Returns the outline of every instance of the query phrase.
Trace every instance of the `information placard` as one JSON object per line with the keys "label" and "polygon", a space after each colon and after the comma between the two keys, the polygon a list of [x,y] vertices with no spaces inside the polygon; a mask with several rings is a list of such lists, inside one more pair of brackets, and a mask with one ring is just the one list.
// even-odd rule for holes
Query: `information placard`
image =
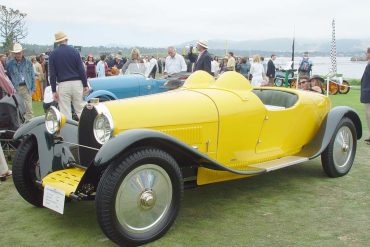
{"label": "information placard", "polygon": [[43,203],[43,207],[44,206],[61,214],[65,213],[64,212],[65,194],[66,193],[62,190],[57,188],[54,188],[48,185],[46,185],[44,189]]}

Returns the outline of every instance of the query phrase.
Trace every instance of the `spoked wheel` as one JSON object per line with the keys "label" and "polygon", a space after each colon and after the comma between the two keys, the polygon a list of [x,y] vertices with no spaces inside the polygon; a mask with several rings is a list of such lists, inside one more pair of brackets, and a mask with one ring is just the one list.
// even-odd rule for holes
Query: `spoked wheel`
{"label": "spoked wheel", "polygon": [[296,88],[296,83],[297,83],[296,79],[292,79],[291,81],[290,79],[289,86],[291,88]]}
{"label": "spoked wheel", "polygon": [[28,202],[38,207],[43,207],[43,192],[41,188],[35,183],[41,179],[37,142],[35,138],[31,136],[24,140],[19,146],[14,158],[13,165],[13,181],[17,190],[22,197]]}
{"label": "spoked wheel", "polygon": [[344,80],[343,80],[342,84],[339,87],[339,93],[342,94],[347,94],[350,90],[350,85],[348,81]]}
{"label": "spoked wheel", "polygon": [[279,87],[283,86],[284,80],[283,78],[275,78],[274,82],[275,86]]}
{"label": "spoked wheel", "polygon": [[[335,95],[339,92],[339,88],[338,84],[334,83],[336,82],[331,82],[330,80],[329,85],[329,94],[331,95]],[[325,87],[326,89],[326,84]]]}
{"label": "spoked wheel", "polygon": [[97,190],[96,199],[97,217],[100,225],[104,233],[113,241],[122,246],[134,246],[152,241],[159,238],[169,229],[176,217],[179,210],[183,189],[183,184],[180,170],[176,162],[170,155],[163,151],[158,149],[144,148],[132,153],[119,162],[113,162],[107,169],[102,177]]}
{"label": "spoked wheel", "polygon": [[351,168],[353,163],[356,151],[357,140],[357,136],[356,129],[352,121],[348,118],[343,118],[338,125],[330,142],[328,146],[325,150],[321,155],[321,159],[323,168],[326,174],[330,177],[338,177],[343,176],[347,174]]}

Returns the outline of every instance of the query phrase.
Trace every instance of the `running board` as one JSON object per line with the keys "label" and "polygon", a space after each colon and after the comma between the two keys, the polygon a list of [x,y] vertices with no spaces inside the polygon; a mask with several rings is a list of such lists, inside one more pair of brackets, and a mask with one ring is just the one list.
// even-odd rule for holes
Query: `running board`
{"label": "running board", "polygon": [[269,161],[255,164],[249,165],[247,166],[249,167],[261,169],[263,169],[267,172],[268,172],[280,169],[286,167],[301,163],[309,160],[310,159],[306,157],[296,156],[285,156],[287,157],[282,157],[282,158]]}

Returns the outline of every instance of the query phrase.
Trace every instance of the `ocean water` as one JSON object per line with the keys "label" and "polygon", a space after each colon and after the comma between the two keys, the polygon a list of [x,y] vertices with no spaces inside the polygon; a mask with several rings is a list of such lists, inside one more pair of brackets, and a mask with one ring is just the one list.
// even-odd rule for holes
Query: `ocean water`
{"label": "ocean water", "polygon": [[[350,57],[337,57],[337,73],[343,74],[343,78],[357,79],[361,79],[366,66],[368,62],[366,61],[360,61],[354,62],[350,61]],[[313,62],[313,66],[312,70],[313,74],[324,75],[328,74],[331,67],[330,57],[310,57],[311,61]],[[287,63],[292,59],[288,57],[278,57],[275,61],[276,67],[285,67]],[[296,57],[294,63],[294,68],[296,69],[298,68],[301,57]]]}

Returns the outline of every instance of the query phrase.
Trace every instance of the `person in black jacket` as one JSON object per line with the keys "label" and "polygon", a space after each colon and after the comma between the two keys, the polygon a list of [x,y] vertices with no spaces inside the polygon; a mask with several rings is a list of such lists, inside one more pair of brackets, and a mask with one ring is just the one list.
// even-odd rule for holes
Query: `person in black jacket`
{"label": "person in black jacket", "polygon": [[[367,57],[368,63],[366,67],[363,75],[361,81],[361,104],[362,102],[365,106],[365,113],[367,121],[369,133],[370,131],[370,46],[367,50]],[[370,145],[370,137],[364,140],[368,145]]]}
{"label": "person in black jacket", "polygon": [[268,62],[267,66],[267,70],[266,74],[269,79],[268,87],[269,86],[273,86],[274,84],[275,74],[276,70],[274,62],[275,58],[276,60],[276,55],[272,54],[271,57],[271,58]]}
{"label": "person in black jacket", "polygon": [[211,64],[212,58],[210,54],[209,54],[207,50],[208,48],[208,41],[204,40],[199,40],[197,43],[197,49],[199,52],[198,58],[194,66],[194,72],[198,70],[203,70],[207,72],[212,75],[211,72]]}

